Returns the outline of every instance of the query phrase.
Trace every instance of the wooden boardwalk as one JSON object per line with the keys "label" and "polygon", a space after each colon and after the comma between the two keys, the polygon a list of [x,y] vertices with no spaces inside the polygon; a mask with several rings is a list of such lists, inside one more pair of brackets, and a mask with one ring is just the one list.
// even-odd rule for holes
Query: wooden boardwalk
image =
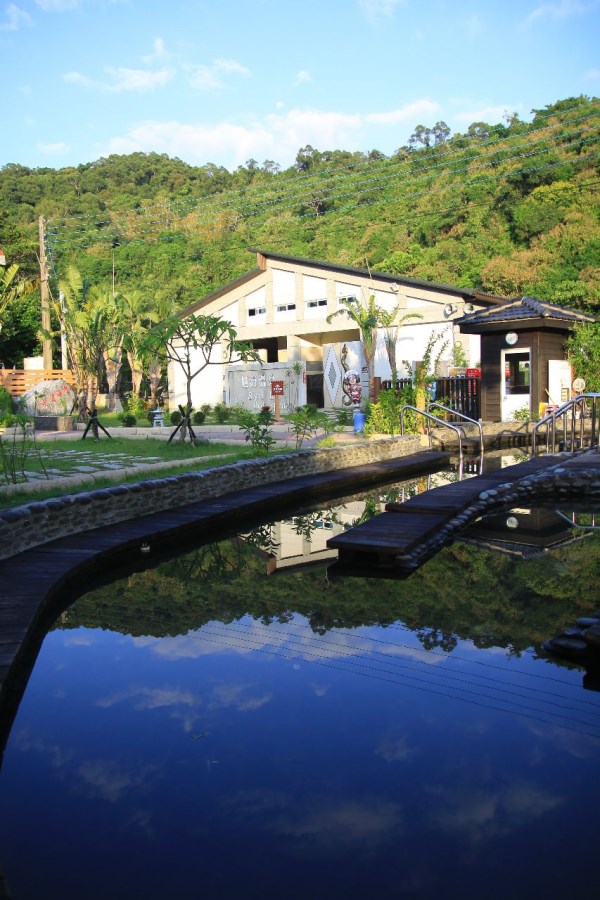
{"label": "wooden boardwalk", "polygon": [[[500,485],[511,484],[517,492],[519,483],[527,477],[543,472],[559,465],[572,472],[600,472],[600,453],[590,452],[572,458],[540,457],[460,482],[439,487],[418,495],[403,503],[388,503],[384,513],[330,539],[327,547],[338,550],[338,564],[330,568],[331,574],[382,575],[404,576],[413,571],[445,542],[450,542],[452,535],[471,519],[467,514],[461,522],[461,514],[474,504],[483,492],[497,490]],[[446,541],[440,539],[445,533]]]}
{"label": "wooden boardwalk", "polygon": [[[259,520],[268,521],[276,514],[359,491],[380,484],[403,480],[439,469],[448,463],[449,453],[423,450],[412,455],[340,470],[308,475],[272,483],[171,509],[135,519],[63,537],[0,562],[0,753],[3,747],[21,697],[46,632],[63,609],[86,589],[86,580],[109,581],[126,572],[150,567],[169,555],[174,556],[200,545],[235,534]],[[142,544],[147,545],[148,552],[141,552]]]}

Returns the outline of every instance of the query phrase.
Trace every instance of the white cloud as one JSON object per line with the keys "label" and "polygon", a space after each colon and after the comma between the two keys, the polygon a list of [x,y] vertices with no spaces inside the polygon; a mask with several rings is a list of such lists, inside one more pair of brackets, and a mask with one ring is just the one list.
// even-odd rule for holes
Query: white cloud
{"label": "white cloud", "polygon": [[134,91],[138,92],[152,90],[165,85],[175,76],[175,72],[171,67],[153,71],[141,69],[132,69],[124,67],[116,68],[107,68],[106,73],[113,81],[107,82],[95,80],[78,72],[68,72],[63,75],[63,80],[69,83],[79,85],[87,89],[92,89],[107,93],[120,93],[128,91]]}
{"label": "white cloud", "polygon": [[126,135],[113,138],[109,144],[109,153],[125,153],[154,150],[184,159],[192,164],[202,164],[212,160],[222,160],[224,165],[235,166],[242,164],[249,158],[272,158],[284,165],[291,164],[299,148],[309,143],[324,148],[343,146],[353,143],[363,124],[360,116],[316,111],[292,110],[285,115],[271,114],[264,123],[258,122],[249,125],[226,122],[213,124],[146,121],[134,126]]}
{"label": "white cloud", "polygon": [[312,80],[312,76],[308,70],[300,70],[297,74],[294,83],[295,85],[299,85],[313,81]]}
{"label": "white cloud", "polygon": [[23,26],[29,26],[33,23],[30,15],[19,7],[11,3],[5,8],[6,21],[0,24],[0,31],[16,31]]}
{"label": "white cloud", "polygon": [[560,2],[552,2],[542,3],[527,16],[525,20],[525,24],[531,24],[537,21],[543,20],[560,21],[574,16],[587,14],[598,7],[598,2],[580,2],[580,0],[560,0]]}
{"label": "white cloud", "polygon": [[[388,112],[364,114],[298,108],[270,113],[263,119],[243,122],[191,123],[151,120],[142,121],[134,125],[127,133],[114,136],[102,152],[119,154],[154,151],[183,159],[191,164],[200,165],[217,160],[227,168],[234,168],[249,159],[274,159],[284,167],[292,164],[299,148],[309,144],[321,150],[343,147],[350,149],[361,147],[373,126],[392,127],[402,124],[412,128],[420,120],[440,114],[440,107],[438,103],[425,99]],[[398,142],[398,135],[394,134],[392,140]],[[469,122],[474,120],[469,112]]]}
{"label": "white cloud", "polygon": [[49,12],[61,12],[75,9],[80,5],[79,0],[35,0],[37,6],[43,10]]}
{"label": "white cloud", "polygon": [[54,142],[48,143],[38,142],[36,146],[40,152],[49,155],[61,155],[67,152],[69,149],[68,145],[63,142]]}
{"label": "white cloud", "polygon": [[184,66],[184,70],[189,74],[189,83],[191,87],[197,90],[208,91],[221,90],[225,85],[222,75],[235,74],[246,77],[252,76],[250,70],[241,64],[233,60],[221,59],[217,59],[210,65],[188,65]]}
{"label": "white cloud", "polygon": [[392,17],[397,7],[405,4],[406,0],[359,0],[358,4],[368,18],[371,19],[382,17]]}
{"label": "white cloud", "polygon": [[158,37],[153,40],[153,52],[150,54],[142,57],[142,61],[147,64],[168,59],[172,56],[166,49],[165,43],[163,39]]}
{"label": "white cloud", "polygon": [[391,124],[415,121],[420,117],[432,115],[440,111],[440,104],[426,99],[422,99],[398,109],[382,113],[373,113],[365,115],[365,121],[371,124]]}

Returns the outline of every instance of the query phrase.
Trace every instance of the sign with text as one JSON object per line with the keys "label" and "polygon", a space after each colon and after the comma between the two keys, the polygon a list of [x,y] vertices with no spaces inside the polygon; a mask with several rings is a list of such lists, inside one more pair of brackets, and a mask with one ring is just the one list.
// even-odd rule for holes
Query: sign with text
{"label": "sign with text", "polygon": [[284,394],[284,382],[279,380],[275,380],[271,382],[271,397],[281,396],[285,395]]}

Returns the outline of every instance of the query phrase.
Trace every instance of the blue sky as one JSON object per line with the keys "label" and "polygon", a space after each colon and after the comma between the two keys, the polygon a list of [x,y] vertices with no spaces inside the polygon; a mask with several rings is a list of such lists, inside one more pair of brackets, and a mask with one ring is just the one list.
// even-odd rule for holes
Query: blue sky
{"label": "blue sky", "polygon": [[78,165],[115,153],[156,150],[198,166],[210,162],[232,170],[250,158],[291,166],[299,148],[309,144],[318,149],[380,150],[388,155],[407,142],[417,123],[430,126],[443,119],[453,132],[466,130],[471,121],[500,122],[508,111],[528,121],[531,111],[572,95],[600,95],[600,0],[14,0],[0,0],[0,76],[4,101],[1,118],[0,164],[17,163],[30,167]]}

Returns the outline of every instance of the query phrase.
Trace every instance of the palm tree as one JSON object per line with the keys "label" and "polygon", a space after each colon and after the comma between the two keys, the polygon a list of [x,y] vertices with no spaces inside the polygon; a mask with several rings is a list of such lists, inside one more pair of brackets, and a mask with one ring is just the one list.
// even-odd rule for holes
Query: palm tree
{"label": "palm tree", "polygon": [[13,264],[5,269],[0,267],[0,330],[2,326],[2,316],[8,305],[16,298],[32,292],[38,287],[38,283],[37,279],[29,280],[17,280],[19,268],[18,264]]}
{"label": "palm tree", "polygon": [[59,332],[66,336],[67,350],[70,367],[73,371],[78,397],[80,419],[84,420],[86,409],[94,409],[98,392],[104,376],[106,358],[115,353],[118,345],[120,324],[114,310],[114,298],[110,290],[92,286],[72,265],[59,283],[60,291],[59,299],[52,302],[52,311],[55,318],[60,324]]}
{"label": "palm tree", "polygon": [[139,395],[144,371],[144,355],[141,348],[148,327],[158,321],[159,317],[155,304],[145,293],[139,290],[135,290],[119,294],[118,303],[121,318],[123,323],[125,336],[124,345],[132,376],[132,392]]}
{"label": "palm tree", "polygon": [[[369,398],[372,403],[376,398],[374,374],[374,365],[377,345],[378,329],[383,327],[391,331],[390,343],[386,342],[386,348],[392,369],[393,378],[396,371],[395,352],[397,337],[397,327],[408,318],[422,318],[417,314],[405,314],[395,326],[401,308],[398,304],[392,311],[387,311],[376,304],[374,294],[369,294],[368,298],[360,303],[346,298],[340,298],[339,302],[342,308],[326,317],[329,324],[337,315],[346,315],[359,329],[363,352],[367,368],[369,385]],[[389,348],[393,338],[393,366]]]}
{"label": "palm tree", "polygon": [[380,324],[385,329],[384,342],[387,356],[391,371],[392,390],[395,389],[398,378],[396,355],[399,328],[407,321],[411,319],[422,319],[423,317],[417,313],[408,313],[398,318],[400,307],[398,304],[392,311],[380,310]]}

